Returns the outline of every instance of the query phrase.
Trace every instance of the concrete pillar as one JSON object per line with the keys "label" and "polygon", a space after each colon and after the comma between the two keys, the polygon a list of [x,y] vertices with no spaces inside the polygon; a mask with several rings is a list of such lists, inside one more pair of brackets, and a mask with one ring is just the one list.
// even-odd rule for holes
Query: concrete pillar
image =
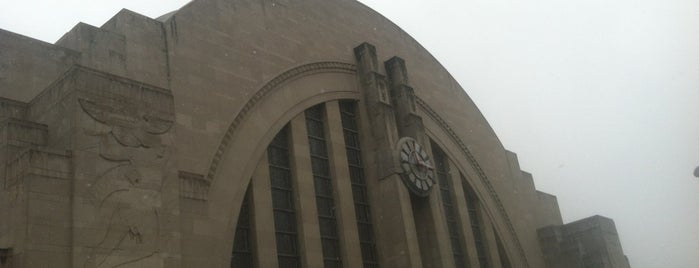
{"label": "concrete pillar", "polygon": [[481,217],[483,225],[482,224],[482,229],[484,237],[486,249],[489,261],[492,267],[502,267],[500,259],[495,236],[493,223],[487,216],[484,212],[482,207],[479,206],[479,213]]}
{"label": "concrete pillar", "polygon": [[382,259],[384,260],[383,267],[422,267],[422,259],[419,246],[413,212],[410,201],[411,195],[398,175],[392,175],[380,181],[375,185],[369,185],[376,189],[372,194],[374,202],[372,208],[375,208],[377,219],[375,219],[377,232],[381,249]]}
{"label": "concrete pillar", "polygon": [[[454,267],[454,260],[452,250],[449,238],[439,189],[437,188],[427,197],[421,198],[413,195],[411,200],[412,204],[416,229],[420,246],[421,254],[423,261],[423,267]],[[438,188],[438,185],[433,186]]]}
{"label": "concrete pillar", "polygon": [[291,138],[291,146],[290,150],[292,175],[294,189],[296,189],[295,194],[297,213],[298,233],[301,262],[301,267],[323,267],[323,260],[320,234],[315,196],[315,192],[307,133],[304,113],[301,113],[291,120],[290,126]]}
{"label": "concrete pillar", "polygon": [[270,179],[267,153],[265,153],[258,164],[254,172],[251,183],[251,202],[250,204],[251,208],[252,244],[255,262],[259,268],[273,268],[278,267],[278,262],[275,237],[275,231]]}
{"label": "concrete pillar", "polygon": [[334,195],[336,211],[336,216],[339,234],[343,266],[348,267],[360,267],[363,265],[355,212],[354,207],[354,202],[344,139],[342,124],[340,118],[339,101],[332,101],[325,104],[326,120],[325,129],[330,166],[330,170],[334,191]]}

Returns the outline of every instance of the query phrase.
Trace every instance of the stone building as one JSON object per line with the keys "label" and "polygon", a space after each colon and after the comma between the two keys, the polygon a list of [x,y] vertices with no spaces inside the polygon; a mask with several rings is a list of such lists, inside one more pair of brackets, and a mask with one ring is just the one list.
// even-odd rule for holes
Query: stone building
{"label": "stone building", "polygon": [[521,171],[515,154],[506,150],[464,89],[423,47],[393,23],[358,2],[346,0],[264,1],[224,0],[196,0],[155,20],[124,9],[100,27],[80,23],[52,45],[0,29],[0,244],[0,267],[629,267],[610,219],[597,218],[563,226],[555,196],[535,190],[531,174]]}

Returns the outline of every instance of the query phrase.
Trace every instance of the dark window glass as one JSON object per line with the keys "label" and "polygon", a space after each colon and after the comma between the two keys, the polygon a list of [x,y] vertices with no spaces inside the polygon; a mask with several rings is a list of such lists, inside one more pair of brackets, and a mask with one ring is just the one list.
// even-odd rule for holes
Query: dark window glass
{"label": "dark window glass", "polygon": [[245,195],[240,211],[235,234],[232,256],[231,263],[231,267],[252,267],[252,249],[250,241],[250,228],[249,211],[250,207],[249,202],[249,188]]}
{"label": "dark window glass", "polygon": [[363,223],[358,223],[358,232],[360,240],[361,241],[368,241],[373,240],[374,234],[373,236],[372,226],[371,224]]}
{"label": "dark window glass", "polygon": [[277,232],[295,233],[296,229],[295,218],[295,214],[291,212],[283,211],[277,211],[274,215],[275,227]]}
{"label": "dark window glass", "polygon": [[305,113],[311,159],[312,170],[316,197],[316,204],[318,212],[320,233],[323,252],[324,265],[326,268],[331,267],[341,267],[341,260],[339,246],[339,238],[335,213],[332,183],[329,170],[329,164],[327,147],[324,130],[324,122],[323,118],[324,108],[322,104],[307,109]]}
{"label": "dark window glass", "polygon": [[332,206],[332,202],[329,202],[328,198],[320,197],[318,197],[316,201],[317,201],[317,205],[318,215],[321,216],[332,217],[334,214],[334,207]]}
{"label": "dark window glass", "polygon": [[279,267],[292,268],[296,268],[300,267],[299,263],[298,258],[292,257],[280,256],[278,257]]}
{"label": "dark window glass", "polygon": [[356,204],[355,202],[355,209],[357,220],[358,222],[369,223],[370,221],[370,214],[369,207],[368,205],[360,204]]}
{"label": "dark window glass", "polygon": [[348,163],[355,166],[361,166],[361,160],[360,151],[357,149],[353,149],[351,150],[347,150],[347,155]]}
{"label": "dark window glass", "polygon": [[283,167],[288,167],[289,165],[289,161],[288,150],[280,147],[272,146],[269,149],[270,152],[269,163],[271,165]]}
{"label": "dark window glass", "polygon": [[11,248],[0,248],[0,267],[5,267],[9,268],[14,267],[12,258],[13,256],[13,249]]}
{"label": "dark window glass", "polygon": [[272,192],[273,203],[278,204],[279,204],[278,209],[282,209],[293,210],[293,198],[290,191],[287,191],[279,189],[272,189],[271,194]]}
{"label": "dark window glass", "polygon": [[356,106],[356,101],[340,101],[340,106],[341,118],[348,162],[356,215],[361,249],[364,268],[371,268],[378,267],[378,257],[376,251],[376,242],[374,236],[366,184],[362,164],[357,121]]}
{"label": "dark window glass", "polygon": [[354,200],[358,200],[363,201],[368,200],[368,197],[365,188],[357,185],[353,185],[352,188],[353,192],[352,190]]}
{"label": "dark window glass", "polygon": [[308,134],[310,137],[323,138],[323,132],[324,134],[322,121],[318,121],[312,120],[307,122],[307,130]]}
{"label": "dark window glass", "polygon": [[279,232],[276,236],[277,249],[278,253],[288,259],[298,254],[297,247],[297,239],[295,234]]}
{"label": "dark window glass", "polygon": [[326,158],[322,157],[316,157],[314,156],[312,160],[312,171],[314,175],[318,176],[322,176],[326,177],[330,175],[329,172],[329,164]]}
{"label": "dark window glass", "polygon": [[467,204],[468,212],[470,218],[473,235],[479,262],[481,268],[485,268],[489,267],[486,249],[485,246],[484,235],[481,228],[480,223],[480,215],[477,210],[478,204],[478,200],[475,195],[475,194],[468,184],[466,180],[462,177],[464,195],[465,195]]}
{"label": "dark window glass", "polygon": [[351,181],[354,185],[363,186],[365,183],[363,175],[363,171],[361,167],[354,166],[350,166],[349,169],[350,173]]}
{"label": "dark window glass", "polygon": [[444,152],[434,143],[432,143],[432,148],[435,164],[435,172],[438,179],[439,183],[443,206],[445,213],[448,230],[452,247],[452,250],[456,267],[465,267],[466,260],[460,237],[462,237],[459,231],[459,222],[454,205],[452,201],[452,190],[449,180],[450,180],[448,160]]}
{"label": "dark window glass", "polygon": [[269,172],[270,172],[271,184],[283,189],[289,189],[293,186],[291,186],[291,181],[290,174],[288,168],[270,167]]}
{"label": "dark window glass", "polygon": [[[273,212],[275,229],[275,234],[279,268],[300,268],[297,231],[296,224],[296,216],[293,195],[289,154],[288,125],[277,134],[268,148],[268,156],[271,187]],[[237,266],[240,267],[251,267],[249,266]]]}
{"label": "dark window glass", "polygon": [[327,149],[325,144],[325,140],[309,136],[309,142],[310,152],[312,156],[326,156],[327,158]]}

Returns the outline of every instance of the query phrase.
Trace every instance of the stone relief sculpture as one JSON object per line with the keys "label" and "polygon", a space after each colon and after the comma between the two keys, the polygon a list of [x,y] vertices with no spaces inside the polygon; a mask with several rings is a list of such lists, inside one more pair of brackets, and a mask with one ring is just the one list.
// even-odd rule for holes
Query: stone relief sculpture
{"label": "stone relief sculpture", "polygon": [[86,195],[95,217],[89,225],[102,226],[103,234],[93,241],[85,241],[90,251],[84,262],[83,267],[114,267],[145,261],[159,252],[160,223],[159,210],[162,206],[162,190],[164,177],[166,173],[165,166],[170,154],[171,135],[167,134],[174,122],[174,116],[168,112],[158,111],[153,103],[138,102],[122,97],[111,97],[94,99],[82,98],[78,100],[83,112],[89,116],[82,120],[85,140],[79,142],[100,156],[93,160],[95,175],[91,178],[85,178]]}

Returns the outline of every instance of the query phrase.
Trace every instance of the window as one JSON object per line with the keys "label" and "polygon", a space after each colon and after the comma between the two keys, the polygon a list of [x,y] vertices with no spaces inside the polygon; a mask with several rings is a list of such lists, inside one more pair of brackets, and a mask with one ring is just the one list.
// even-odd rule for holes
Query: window
{"label": "window", "polygon": [[376,251],[376,244],[373,231],[367,188],[362,163],[356,115],[356,106],[354,101],[340,101],[341,119],[342,123],[351,183],[357,221],[358,230],[363,262],[364,268],[378,268],[378,257]]}
{"label": "window", "polygon": [[316,197],[316,201],[323,252],[324,267],[341,267],[341,258],[339,246],[339,237],[334,203],[333,190],[330,172],[328,154],[324,130],[323,116],[324,108],[323,103],[310,108],[305,112],[309,146]]}
{"label": "window", "polygon": [[249,202],[249,195],[250,189],[248,188],[241,206],[240,212],[236,229],[231,263],[231,267],[252,267],[252,247],[250,241],[250,221],[249,217],[250,215],[249,211],[250,207]]}
{"label": "window", "polygon": [[465,195],[467,204],[468,212],[470,218],[473,235],[479,262],[481,268],[485,268],[489,267],[483,232],[480,225],[480,221],[479,214],[477,210],[478,204],[478,200],[473,191],[468,185],[464,177],[462,177],[464,195]]}
{"label": "window", "polygon": [[449,172],[448,160],[445,154],[436,144],[432,143],[432,147],[435,163],[435,172],[439,182],[442,199],[442,202],[445,213],[447,225],[456,267],[466,267],[466,261],[461,239],[461,233],[459,230],[459,226],[460,226],[457,213],[452,200],[451,187],[449,181],[450,177]]}
{"label": "window", "polygon": [[268,157],[271,185],[272,201],[274,220],[278,262],[280,268],[296,268],[300,267],[295,208],[293,196],[289,155],[288,136],[288,126],[282,129],[274,138],[268,148]]}
{"label": "window", "polygon": [[13,267],[12,260],[12,248],[0,248],[0,268],[9,268]]}

